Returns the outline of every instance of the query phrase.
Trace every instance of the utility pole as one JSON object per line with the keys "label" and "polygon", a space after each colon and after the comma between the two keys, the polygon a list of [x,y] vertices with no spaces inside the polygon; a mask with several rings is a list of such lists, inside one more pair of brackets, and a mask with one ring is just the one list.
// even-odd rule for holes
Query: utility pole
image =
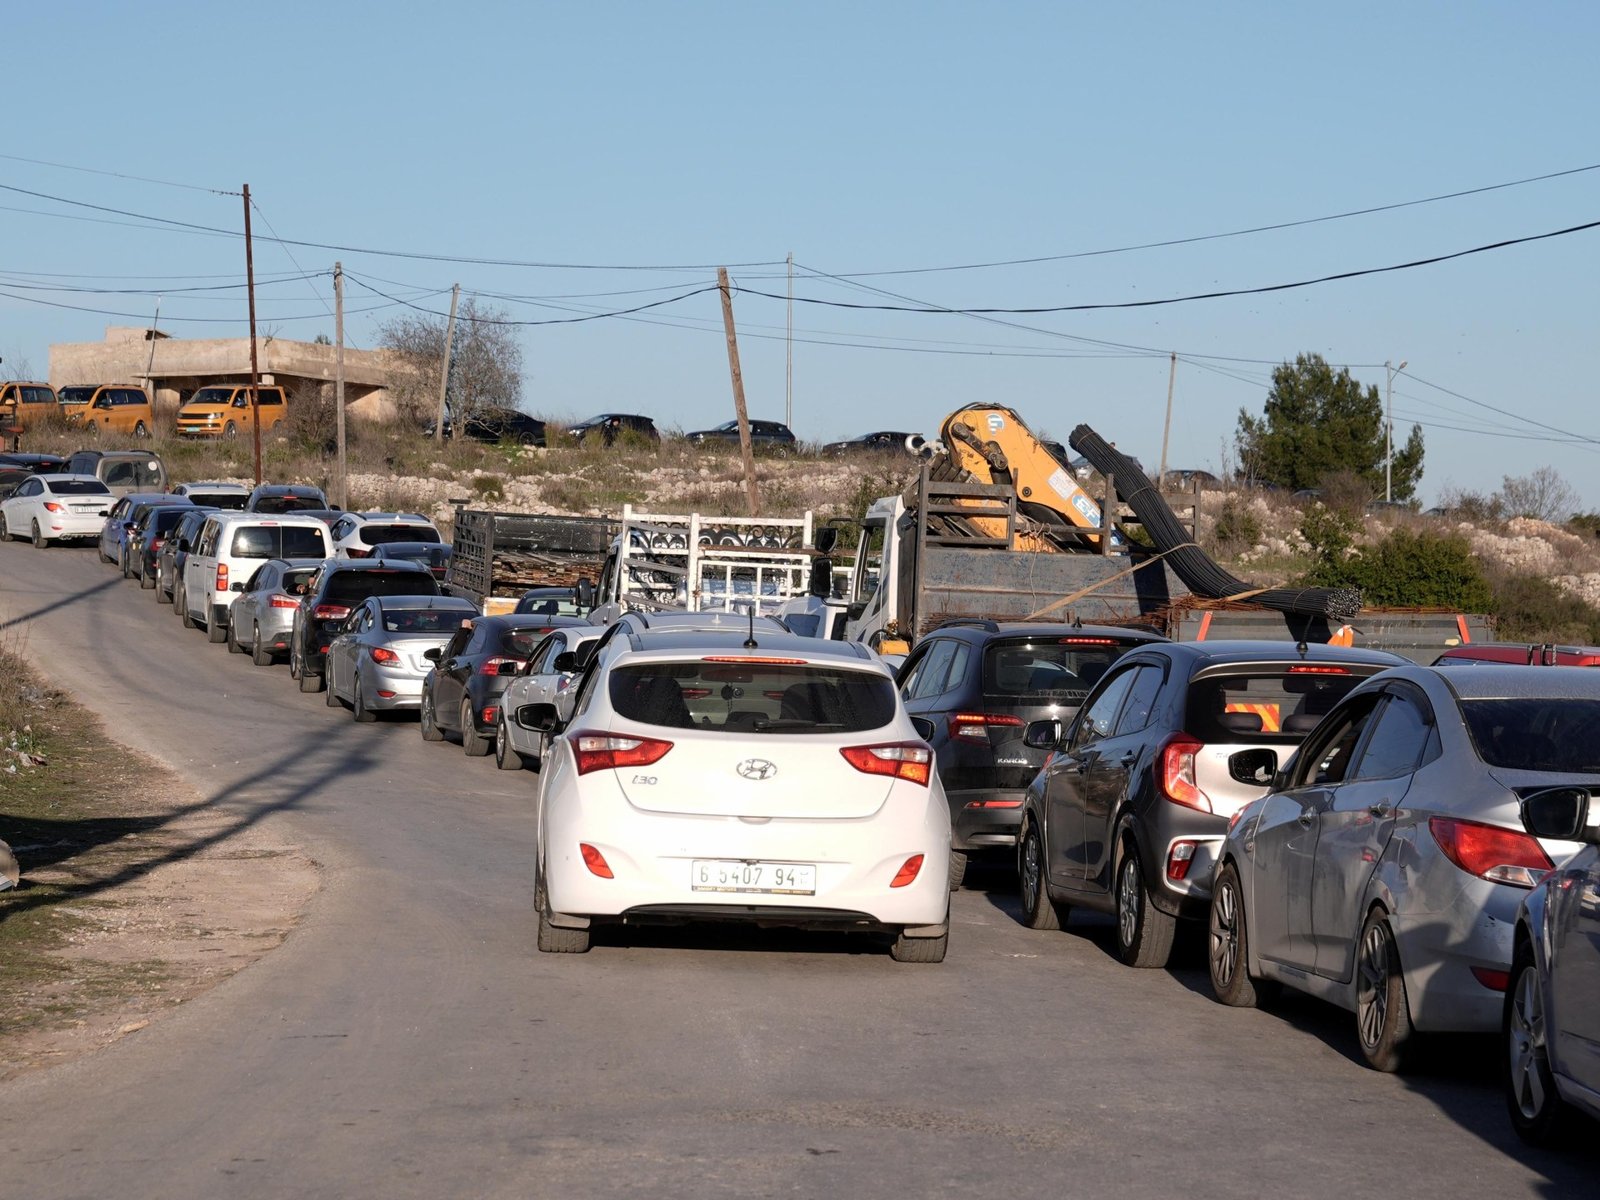
{"label": "utility pole", "polygon": [[157,297],[155,305],[154,316],[149,338],[150,345],[145,376],[146,385],[149,389],[153,412],[156,399],[156,391],[153,380],[153,361],[158,330],[161,298]]}
{"label": "utility pole", "polygon": [[759,500],[742,377],[731,300],[729,277],[725,267],[718,267],[718,277],[734,401],[740,436],[741,452],[750,516],[759,516]]}
{"label": "utility pole", "polygon": [[344,305],[342,263],[336,261],[334,269],[336,344],[335,398],[336,404],[338,477],[338,502],[341,509],[347,509],[349,503],[348,490],[346,427],[344,352]]}
{"label": "utility pole", "polygon": [[1395,374],[1404,371],[1409,363],[1404,359],[1396,368],[1387,359],[1384,365],[1387,373],[1386,388],[1386,449],[1385,472],[1385,502],[1392,502],[1393,414],[1392,416],[1392,381]]}
{"label": "utility pole", "polygon": [[1176,366],[1176,353],[1170,352],[1169,384],[1160,463],[1157,483],[1159,490],[1163,489],[1167,470],[1169,439]]}
{"label": "utility pole", "polygon": [[792,412],[792,356],[793,334],[793,256],[792,251],[787,254],[787,271],[786,346],[786,391],[785,424],[792,430],[793,421]]}
{"label": "utility pole", "polygon": [[459,282],[453,286],[451,303],[444,347],[435,433],[435,442],[442,445],[445,422],[447,387],[459,293]]}
{"label": "utility pole", "polygon": [[243,186],[244,222],[250,338],[251,381],[250,386],[254,456],[254,480],[258,487],[262,481],[262,463],[259,408],[259,372],[257,350],[256,310],[253,271],[253,257],[251,227],[251,206],[249,186],[246,182]]}

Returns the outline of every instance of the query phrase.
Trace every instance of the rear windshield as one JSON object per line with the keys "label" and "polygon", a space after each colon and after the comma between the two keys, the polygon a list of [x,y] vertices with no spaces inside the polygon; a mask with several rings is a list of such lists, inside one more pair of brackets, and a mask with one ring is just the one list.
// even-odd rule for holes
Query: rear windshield
{"label": "rear windshield", "polygon": [[259,497],[254,507],[255,511],[267,513],[283,513],[301,510],[324,510],[327,502],[322,498],[311,496],[269,495]]}
{"label": "rear windshield", "polygon": [[987,696],[1030,696],[1048,692],[1054,698],[1080,701],[1111,664],[1135,644],[1108,638],[1059,636],[1043,638],[996,639],[986,647],[984,655],[984,691]]}
{"label": "rear windshield", "polygon": [[1204,678],[1189,684],[1184,730],[1208,744],[1236,744],[1266,742],[1298,742],[1317,725],[1321,718],[1367,675],[1309,664],[1304,667]]}
{"label": "rear windshield", "polygon": [[586,610],[569,595],[563,596],[525,596],[517,603],[515,614],[524,615],[554,616],[561,615],[585,615]]}
{"label": "rear windshield", "polygon": [[47,482],[47,486],[52,493],[63,495],[109,495],[109,489],[103,484],[97,481],[83,480],[59,480]]}
{"label": "rear windshield", "polygon": [[373,546],[396,542],[416,542],[437,543],[441,541],[438,532],[430,527],[406,524],[385,524],[367,523],[359,527],[359,535],[366,544]]}
{"label": "rear windshield", "polygon": [[136,490],[158,490],[162,480],[159,463],[148,460],[101,460],[98,472],[99,476],[110,487],[130,487]]}
{"label": "rear windshield", "polygon": [[248,495],[239,493],[216,493],[201,491],[190,491],[187,496],[193,503],[231,511],[243,511],[248,500]]}
{"label": "rear windshield", "polygon": [[1517,698],[1460,701],[1460,706],[1479,756],[1491,767],[1561,773],[1600,773],[1600,701],[1568,698]]}
{"label": "rear windshield", "polygon": [[147,524],[147,529],[153,528],[157,532],[165,532],[176,526],[186,514],[184,510],[184,506],[166,505],[154,509],[150,520]]}
{"label": "rear windshield", "polygon": [[259,559],[324,557],[329,554],[323,530],[319,527],[261,525],[240,527],[235,531],[230,552],[234,557]]}
{"label": "rear windshield", "polygon": [[617,712],[628,719],[652,725],[761,733],[857,732],[882,728],[894,719],[897,699],[892,680],[875,674],[810,665],[717,663],[698,660],[619,667],[610,674],[610,699]]}
{"label": "rear windshield", "polygon": [[349,571],[336,571],[330,578],[323,593],[327,602],[352,606],[369,596],[412,595],[438,595],[438,587],[432,575],[424,572],[371,570]]}
{"label": "rear windshield", "polygon": [[459,610],[388,608],[384,608],[384,629],[392,633],[447,634],[455,632],[466,621],[472,619],[473,614]]}
{"label": "rear windshield", "polygon": [[385,552],[385,558],[415,562],[430,567],[442,567],[448,563],[451,555],[451,547],[433,544],[432,546],[411,546],[397,551],[391,550]]}

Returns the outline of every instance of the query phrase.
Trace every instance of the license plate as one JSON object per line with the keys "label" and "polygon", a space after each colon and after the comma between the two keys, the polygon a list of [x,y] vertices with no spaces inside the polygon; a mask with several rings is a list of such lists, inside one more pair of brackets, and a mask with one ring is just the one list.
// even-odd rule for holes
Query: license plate
{"label": "license plate", "polygon": [[97,506],[93,505],[73,505],[72,509],[75,513],[84,514],[95,513],[99,511]]}
{"label": "license plate", "polygon": [[797,895],[814,895],[816,865],[783,863],[710,860],[694,860],[691,871],[691,887],[696,891]]}

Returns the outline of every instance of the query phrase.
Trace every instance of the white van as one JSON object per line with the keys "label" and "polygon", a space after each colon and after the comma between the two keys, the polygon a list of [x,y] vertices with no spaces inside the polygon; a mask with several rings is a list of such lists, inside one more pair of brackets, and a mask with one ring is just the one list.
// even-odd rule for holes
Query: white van
{"label": "white van", "polygon": [[182,593],[176,605],[186,628],[206,625],[210,642],[224,642],[232,599],[262,562],[275,558],[322,559],[334,554],[326,525],[318,518],[249,512],[218,512],[206,519],[187,553],[182,579],[177,583]]}

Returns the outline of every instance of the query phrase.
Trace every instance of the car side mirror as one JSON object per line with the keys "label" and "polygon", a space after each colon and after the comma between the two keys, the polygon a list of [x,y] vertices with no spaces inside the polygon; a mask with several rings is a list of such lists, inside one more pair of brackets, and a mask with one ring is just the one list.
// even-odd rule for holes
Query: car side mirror
{"label": "car side mirror", "polygon": [[578,669],[576,652],[568,651],[557,654],[552,664],[554,670],[559,673],[569,674],[573,673]]}
{"label": "car side mirror", "polygon": [[1246,784],[1265,787],[1271,786],[1277,774],[1278,762],[1276,751],[1266,748],[1256,748],[1233,753],[1228,760],[1229,776],[1235,781]]}
{"label": "car side mirror", "polygon": [[1536,792],[1523,798],[1520,803],[1523,826],[1536,837],[1559,840],[1595,842],[1596,838],[1588,829],[1589,794],[1584,788],[1558,787]]}
{"label": "car side mirror", "polygon": [[1024,746],[1036,749],[1056,749],[1060,744],[1063,732],[1061,720],[1052,718],[1030,722],[1024,730]]}
{"label": "car side mirror", "polygon": [[919,737],[926,741],[931,742],[936,732],[936,724],[931,720],[924,717],[912,717],[911,722]]}
{"label": "car side mirror", "polygon": [[242,593],[246,591],[246,581],[237,581],[232,584],[230,590],[236,592]]}
{"label": "car side mirror", "polygon": [[426,660],[437,664],[441,659],[443,651],[443,647],[431,647],[423,652],[422,657]]}
{"label": "car side mirror", "polygon": [[574,599],[579,606],[588,609],[595,606],[595,587],[592,581],[586,578],[580,578],[573,589]]}
{"label": "car side mirror", "polygon": [[545,703],[520,706],[515,713],[515,720],[520,727],[535,732],[550,734],[557,732],[561,726],[561,720],[557,709],[553,704]]}
{"label": "car side mirror", "polygon": [[191,549],[191,542],[186,538],[180,538],[177,543],[177,547],[178,551],[188,554]]}

